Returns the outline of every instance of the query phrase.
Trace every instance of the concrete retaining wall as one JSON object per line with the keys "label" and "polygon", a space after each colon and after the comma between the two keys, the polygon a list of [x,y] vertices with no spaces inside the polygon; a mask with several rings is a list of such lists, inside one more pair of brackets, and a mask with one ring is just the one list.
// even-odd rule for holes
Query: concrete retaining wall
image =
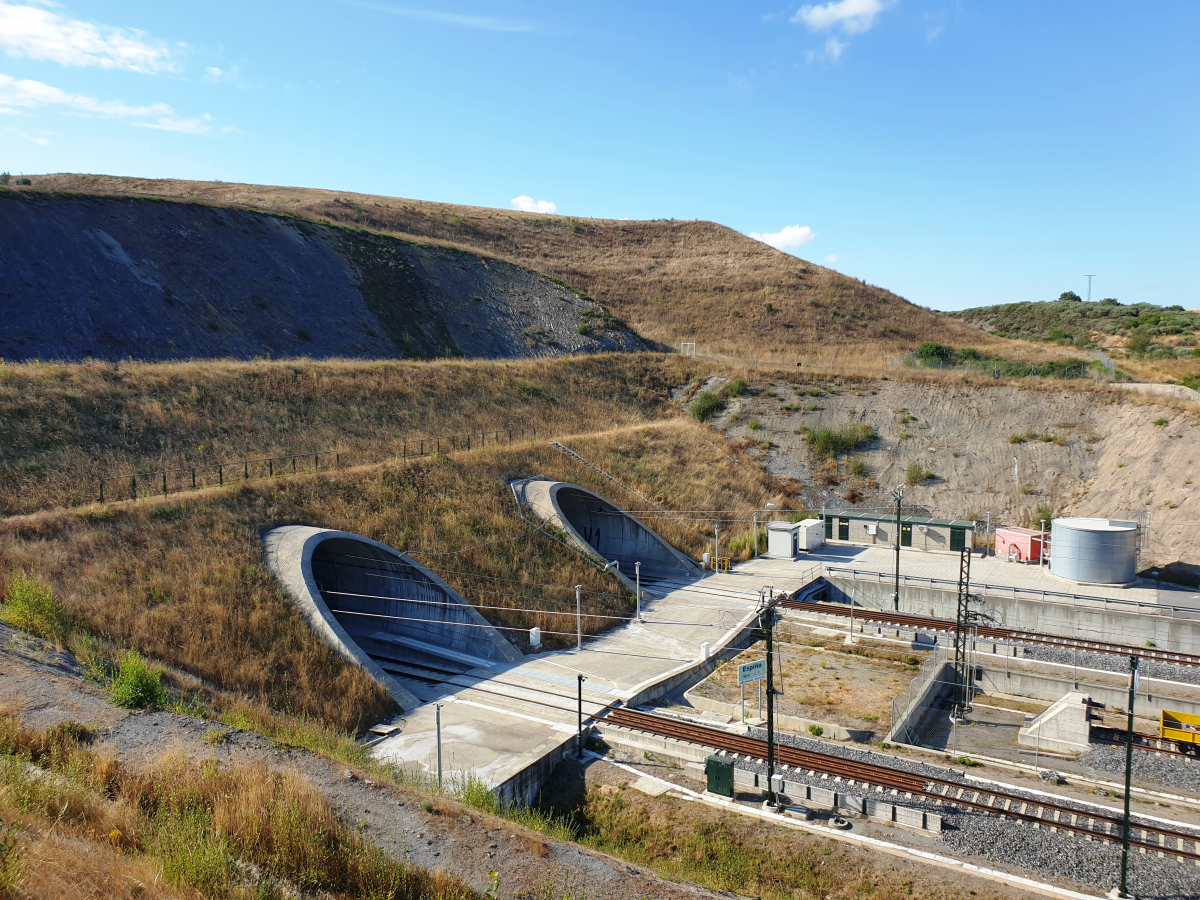
{"label": "concrete retaining wall", "polygon": [[[1103,684],[1083,678],[1078,680],[1046,674],[976,665],[982,669],[983,679],[977,679],[978,688],[987,693],[1004,694],[1054,702],[1059,701],[1068,691],[1080,691],[1109,708],[1125,708],[1128,704],[1128,687],[1111,684]],[[1200,701],[1167,696],[1155,692],[1155,679],[1142,679],[1137,697],[1136,711],[1139,715],[1157,717],[1163,708],[1200,715]]]}
{"label": "concrete retaining wall", "polygon": [[[996,618],[996,625],[1037,631],[1064,636],[1095,635],[1099,639],[1143,646],[1151,640],[1156,647],[1195,653],[1200,647],[1200,618],[1150,614],[1146,607],[1122,609],[1120,604],[1113,603],[1108,608],[1092,605],[1078,605],[985,591],[981,609]],[[957,608],[956,591],[901,584],[900,613],[954,620]],[[831,601],[849,603],[852,585],[859,602],[887,609],[891,609],[893,588],[891,583],[854,580],[827,573]]]}
{"label": "concrete retaining wall", "polygon": [[922,722],[931,710],[942,698],[950,696],[955,685],[955,675],[952,663],[948,660],[942,662],[917,694],[909,703],[902,715],[892,725],[885,740],[909,743],[908,739],[897,735],[919,734]]}

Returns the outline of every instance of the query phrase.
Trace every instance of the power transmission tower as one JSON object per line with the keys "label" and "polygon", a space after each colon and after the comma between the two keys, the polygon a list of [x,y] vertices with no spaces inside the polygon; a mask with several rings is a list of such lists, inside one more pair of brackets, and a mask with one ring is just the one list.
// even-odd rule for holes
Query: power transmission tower
{"label": "power transmission tower", "polygon": [[954,636],[954,667],[956,675],[956,708],[953,712],[956,719],[961,712],[968,711],[972,696],[973,669],[970,663],[970,640],[972,632],[979,619],[979,614],[970,609],[970,604],[977,599],[971,597],[969,590],[971,546],[964,546],[960,556],[960,571],[958,589],[956,621]]}
{"label": "power transmission tower", "polygon": [[1088,280],[1087,302],[1091,303],[1091,296],[1092,278],[1097,276],[1090,274],[1085,276]]}

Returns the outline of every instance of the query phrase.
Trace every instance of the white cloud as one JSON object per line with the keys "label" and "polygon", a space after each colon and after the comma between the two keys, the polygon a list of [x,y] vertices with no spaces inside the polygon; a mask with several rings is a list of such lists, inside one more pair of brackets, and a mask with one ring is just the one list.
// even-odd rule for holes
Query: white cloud
{"label": "white cloud", "polygon": [[70,66],[96,66],[146,72],[177,71],[177,66],[164,42],[147,39],[142,31],[100,25],[64,17],[47,9],[29,5],[19,5],[0,0],[0,47],[11,56],[50,61]]}
{"label": "white cloud", "polygon": [[363,2],[348,2],[347,5],[366,10],[456,27],[478,30],[498,32],[521,33],[533,31],[535,26],[531,23],[514,21],[487,16],[467,15],[427,9],[407,7],[399,7]]}
{"label": "white cloud", "polygon": [[522,195],[512,199],[511,203],[514,209],[527,212],[546,214],[556,214],[557,210],[556,204],[550,201],[544,200],[538,200],[526,195]]}
{"label": "white cloud", "polygon": [[816,5],[807,4],[801,7],[791,19],[793,23],[803,24],[813,31],[823,31],[838,27],[846,34],[856,34],[865,32],[874,27],[880,14],[890,4],[890,0],[834,0],[832,2]]}
{"label": "white cloud", "polygon": [[837,262],[839,258],[836,254],[830,254],[824,258],[824,261],[832,264]]}
{"label": "white cloud", "polygon": [[0,73],[0,113],[19,114],[21,110],[48,107],[79,115],[122,120],[139,127],[196,134],[208,131],[207,116],[203,119],[178,117],[171,106],[161,103],[145,106],[134,106],[118,101],[106,101],[80,94],[70,94],[58,88],[34,80],[18,80]]}
{"label": "white cloud", "polygon": [[790,225],[774,233],[766,233],[750,232],[749,237],[781,250],[802,246],[818,237],[809,226]]}
{"label": "white cloud", "polygon": [[235,65],[228,69],[222,69],[218,67],[207,67],[202,80],[208,83],[215,84],[225,81],[232,81],[237,79],[239,72],[239,67]]}
{"label": "white cloud", "polygon": [[839,61],[843,53],[848,46],[848,42],[839,41],[836,37],[830,36],[825,43],[825,54],[827,58],[834,62]]}

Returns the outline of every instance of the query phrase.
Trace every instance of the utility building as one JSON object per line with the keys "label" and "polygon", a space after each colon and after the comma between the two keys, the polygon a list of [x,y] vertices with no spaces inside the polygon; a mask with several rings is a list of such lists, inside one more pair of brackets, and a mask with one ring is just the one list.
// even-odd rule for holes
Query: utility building
{"label": "utility building", "polygon": [[[900,545],[905,548],[934,552],[959,552],[973,545],[975,523],[967,520],[947,520],[909,516],[900,516]],[[823,513],[826,542],[869,546],[878,544],[895,545],[896,519],[895,515],[838,511]]]}

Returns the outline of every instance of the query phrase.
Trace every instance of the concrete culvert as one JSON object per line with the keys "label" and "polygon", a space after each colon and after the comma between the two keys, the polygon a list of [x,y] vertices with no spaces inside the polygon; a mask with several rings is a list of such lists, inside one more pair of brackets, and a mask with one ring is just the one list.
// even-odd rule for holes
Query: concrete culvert
{"label": "concrete culvert", "polygon": [[455,675],[520,659],[520,654],[463,597],[430,570],[399,551],[365,537],[345,532],[301,526],[284,526],[264,535],[267,565],[319,633],[347,659],[363,667],[386,687],[406,711],[421,702],[405,687],[405,681],[438,682]]}
{"label": "concrete culvert", "polygon": [[633,590],[636,563],[641,563],[641,580],[643,588],[665,582],[686,582],[702,577],[703,571],[697,562],[675,548],[650,528],[609,501],[590,491],[569,483],[543,480],[514,484],[519,499],[540,519],[562,529],[577,547],[608,562],[619,561],[618,578]]}

